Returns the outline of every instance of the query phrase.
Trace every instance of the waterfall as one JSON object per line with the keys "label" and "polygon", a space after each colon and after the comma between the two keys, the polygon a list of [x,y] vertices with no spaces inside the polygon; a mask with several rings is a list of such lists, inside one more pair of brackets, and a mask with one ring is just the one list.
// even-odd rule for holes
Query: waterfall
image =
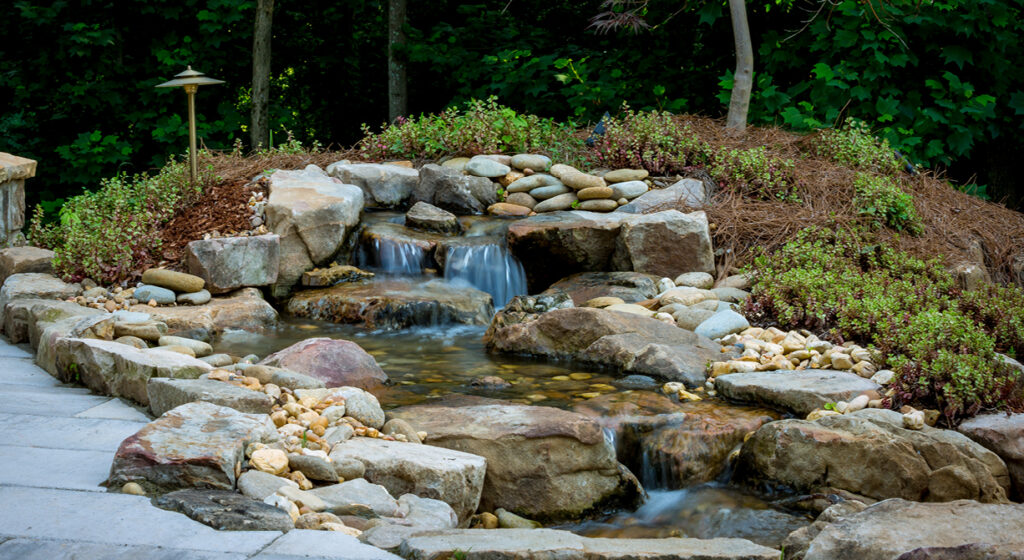
{"label": "waterfall", "polygon": [[359,265],[375,269],[383,274],[388,275],[419,276],[427,265],[427,252],[421,247],[412,243],[397,242],[386,239],[375,238],[368,243],[364,243]]}
{"label": "waterfall", "polygon": [[520,262],[505,247],[495,244],[472,246],[458,246],[449,248],[445,264],[444,276],[447,281],[463,280],[476,288],[491,295],[496,309],[503,307],[513,296],[527,294],[525,271]]}

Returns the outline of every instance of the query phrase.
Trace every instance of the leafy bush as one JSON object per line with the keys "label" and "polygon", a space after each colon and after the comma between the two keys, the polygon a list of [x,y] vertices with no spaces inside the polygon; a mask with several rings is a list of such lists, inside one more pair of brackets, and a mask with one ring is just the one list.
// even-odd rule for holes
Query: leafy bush
{"label": "leafy bush", "polygon": [[854,205],[859,214],[871,217],[875,220],[876,226],[888,226],[894,229],[905,231],[914,235],[920,234],[923,228],[923,224],[914,204],[912,195],[902,190],[895,180],[890,177],[874,175],[862,172],[856,175],[854,182],[856,194],[854,201]]}
{"label": "leafy bush", "polygon": [[888,141],[884,139],[879,140],[872,135],[867,124],[851,117],[846,120],[846,127],[839,129],[826,129],[821,132],[813,149],[817,155],[827,157],[840,164],[852,168],[883,174],[894,174],[900,171],[901,165]]}
{"label": "leafy bush", "polygon": [[604,135],[595,140],[594,151],[597,164],[614,169],[621,168],[643,168],[656,175],[663,175],[682,171],[685,167],[706,163],[709,147],[699,139],[685,123],[681,123],[669,112],[637,112],[624,105],[619,116],[606,119]]}
{"label": "leafy bush", "polygon": [[994,340],[975,322],[957,310],[927,310],[914,315],[893,331],[900,353],[891,357],[888,365],[898,374],[894,383],[899,400],[910,402],[935,402],[949,419],[976,413],[983,408],[1003,406],[1019,390],[1020,372],[996,356]]}
{"label": "leafy bush", "polygon": [[368,125],[361,126],[365,137],[357,144],[364,157],[371,159],[406,158],[435,158],[456,154],[467,155],[512,152],[547,152],[554,158],[564,162],[575,162],[583,144],[574,136],[572,123],[562,123],[528,114],[521,114],[510,108],[499,104],[493,96],[484,101],[471,99],[462,110],[451,106],[440,114],[426,115],[411,119],[401,118],[393,125],[382,125],[380,133],[373,133]]}
{"label": "leafy bush", "polygon": [[735,188],[751,196],[768,200],[775,199],[796,202],[800,201],[796,191],[797,184],[792,172],[795,166],[793,160],[769,156],[764,146],[749,149],[721,149],[714,153],[710,162],[710,174],[721,186]]}
{"label": "leafy bush", "polygon": [[195,189],[190,184],[188,162],[172,160],[154,176],[138,175],[131,177],[121,175],[103,181],[99,189],[69,199],[60,210],[58,223],[44,224],[41,208],[37,207],[30,225],[30,239],[34,244],[50,248],[55,252],[54,267],[57,273],[74,281],[87,277],[103,283],[120,282],[138,273],[138,264],[152,256],[160,247],[159,227],[168,220],[178,208],[195,199],[213,178],[209,169],[201,170]]}
{"label": "leafy bush", "polygon": [[774,254],[756,257],[753,267],[757,280],[746,306],[747,315],[762,324],[776,322],[787,328],[804,327],[828,332],[835,341],[854,339],[879,348],[888,366],[898,373],[894,404],[910,403],[941,409],[951,423],[982,408],[1001,407],[1010,399],[1020,399],[1019,374],[1002,362],[994,352],[1020,346],[1024,329],[1019,321],[1011,317],[1024,315],[1024,295],[1019,288],[991,288],[966,295],[962,301],[953,278],[937,260],[924,261],[875,242],[869,234],[857,230],[807,228]]}

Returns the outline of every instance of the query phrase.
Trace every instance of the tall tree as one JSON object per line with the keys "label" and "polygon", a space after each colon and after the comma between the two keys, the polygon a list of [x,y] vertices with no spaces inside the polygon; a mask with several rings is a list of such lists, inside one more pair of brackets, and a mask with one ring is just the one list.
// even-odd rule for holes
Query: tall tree
{"label": "tall tree", "polygon": [[274,0],[257,0],[257,5],[253,43],[252,92],[252,100],[250,133],[252,149],[269,147],[269,86],[271,54],[272,21]]}
{"label": "tall tree", "polygon": [[404,116],[407,112],[408,99],[407,88],[407,76],[404,55],[401,51],[406,41],[404,29],[406,17],[406,0],[389,0],[388,5],[388,106],[389,121],[393,122],[400,116]]}
{"label": "tall tree", "polygon": [[[728,0],[731,18],[736,51],[736,68],[727,118],[726,128],[744,131],[747,123],[748,111],[752,89],[753,67],[754,62],[751,37],[747,17],[745,0]],[[635,32],[652,27],[646,21],[650,0],[605,0],[602,6],[607,10],[596,15],[591,21],[591,26],[599,32],[607,32],[615,29],[626,28]],[[684,6],[669,16],[665,21],[674,17],[686,7],[684,2]]]}
{"label": "tall tree", "polygon": [[745,0],[729,0],[730,12],[736,51],[736,67],[727,118],[726,128],[737,130],[741,132],[745,130],[752,89],[753,68],[754,63],[751,36],[747,19]]}

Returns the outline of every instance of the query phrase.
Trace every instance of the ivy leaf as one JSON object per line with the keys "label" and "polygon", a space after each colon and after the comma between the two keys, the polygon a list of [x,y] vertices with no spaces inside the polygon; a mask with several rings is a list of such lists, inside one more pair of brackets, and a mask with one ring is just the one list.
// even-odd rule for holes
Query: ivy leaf
{"label": "ivy leaf", "polygon": [[965,62],[973,65],[973,56],[971,51],[961,46],[956,45],[952,45],[943,48],[942,53],[944,59],[948,62],[952,62],[957,64],[958,68],[963,69]]}

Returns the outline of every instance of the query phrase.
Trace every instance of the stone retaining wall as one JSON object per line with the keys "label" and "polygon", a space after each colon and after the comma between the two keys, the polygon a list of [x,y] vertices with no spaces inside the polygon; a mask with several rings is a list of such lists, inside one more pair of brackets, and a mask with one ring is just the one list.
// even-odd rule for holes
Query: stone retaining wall
{"label": "stone retaining wall", "polygon": [[0,151],[0,246],[23,245],[24,237],[21,232],[25,222],[25,180],[35,176],[37,162],[32,160],[6,153]]}

